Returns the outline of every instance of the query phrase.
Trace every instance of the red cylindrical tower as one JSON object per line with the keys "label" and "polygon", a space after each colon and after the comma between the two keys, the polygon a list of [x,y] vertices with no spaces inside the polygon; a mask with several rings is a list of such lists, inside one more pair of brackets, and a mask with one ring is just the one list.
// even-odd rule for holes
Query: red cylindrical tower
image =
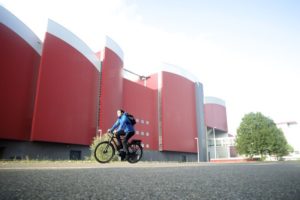
{"label": "red cylindrical tower", "polygon": [[105,48],[103,54],[101,51],[101,55],[103,58],[101,71],[100,88],[100,101],[99,124],[99,128],[102,129],[102,132],[106,132],[106,130],[112,126],[116,119],[116,110],[122,108],[123,104],[122,105],[123,99],[122,101],[123,93],[123,79],[122,75],[123,65],[123,53],[120,47],[110,38],[106,36],[106,41]]}

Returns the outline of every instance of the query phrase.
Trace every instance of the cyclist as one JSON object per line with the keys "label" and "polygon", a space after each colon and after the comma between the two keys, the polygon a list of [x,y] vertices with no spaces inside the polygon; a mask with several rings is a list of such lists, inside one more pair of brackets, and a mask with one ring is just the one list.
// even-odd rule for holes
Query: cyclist
{"label": "cyclist", "polygon": [[[135,134],[135,130],[133,126],[127,117],[127,113],[123,110],[122,109],[118,109],[117,112],[118,119],[116,121],[112,127],[113,128],[108,129],[108,132],[116,134],[117,139],[119,144],[118,149],[123,149],[123,150],[126,154],[125,159],[121,154],[121,159],[127,160],[128,158],[128,149],[127,144],[129,139]],[[120,136],[123,135],[124,135],[124,138],[122,142]]]}

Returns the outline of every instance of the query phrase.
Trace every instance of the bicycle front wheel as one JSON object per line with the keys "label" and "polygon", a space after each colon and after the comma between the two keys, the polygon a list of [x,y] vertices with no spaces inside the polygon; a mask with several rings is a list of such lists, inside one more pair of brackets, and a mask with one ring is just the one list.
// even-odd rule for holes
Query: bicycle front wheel
{"label": "bicycle front wheel", "polygon": [[112,144],[107,141],[103,141],[105,142],[100,142],[96,147],[94,152],[94,156],[97,161],[101,163],[108,163],[112,159],[115,154],[115,149]]}

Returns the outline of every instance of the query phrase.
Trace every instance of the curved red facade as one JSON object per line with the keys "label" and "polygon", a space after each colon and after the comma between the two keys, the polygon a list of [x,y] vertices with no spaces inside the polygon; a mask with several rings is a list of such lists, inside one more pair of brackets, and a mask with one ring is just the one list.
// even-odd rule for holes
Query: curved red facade
{"label": "curved red facade", "polygon": [[33,32],[7,10],[0,6],[0,49],[1,47],[0,56],[0,90],[1,94],[0,103],[0,138],[6,139],[27,140],[30,138],[31,127],[35,94],[36,90],[36,82],[40,58],[41,42]]}
{"label": "curved red facade", "polygon": [[161,90],[161,112],[162,134],[162,150],[170,151],[193,152],[197,152],[195,136],[197,137],[196,113],[195,94],[195,86],[193,82],[179,75],[168,72],[162,72],[162,84],[163,86]]}
{"label": "curved red facade", "polygon": [[114,41],[107,37],[106,40],[106,44],[105,49],[103,53],[104,57],[102,64],[101,76],[100,85],[100,104],[99,123],[99,127],[104,133],[109,127],[110,129],[112,125],[116,120],[116,111],[122,107],[123,79],[122,75],[123,65],[123,57],[121,49],[117,45]]}
{"label": "curved red facade", "polygon": [[211,128],[215,128],[222,131],[226,132],[228,131],[227,122],[227,117],[225,103],[221,100],[217,98],[213,97],[207,97],[205,103],[204,108],[205,118],[205,122],[206,126]]}
{"label": "curved red facade", "polygon": [[[33,33],[21,22],[0,6],[0,39],[1,45],[0,62],[0,90],[2,94],[0,101],[0,138],[4,139],[51,142],[69,144],[90,145],[99,128],[103,133],[111,127],[117,118],[116,111],[121,108],[134,115],[137,121],[135,139],[141,139],[145,150],[160,152],[178,152],[186,154],[196,154],[199,147],[202,160],[207,160],[206,127],[214,128],[227,133],[227,121],[225,104],[218,98],[207,98],[203,104],[203,86],[195,77],[184,70],[174,66],[164,64],[164,69],[155,74],[146,77],[133,74],[138,77],[136,81],[129,81],[123,74],[123,52],[116,42],[107,37],[103,51],[95,53],[82,41],[75,35],[50,19],[46,35],[41,52],[41,43]],[[4,22],[8,15],[13,19]]]}
{"label": "curved red facade", "polygon": [[[75,48],[77,44],[68,43],[67,38],[74,37],[72,42],[82,42],[71,33],[66,31],[65,40],[61,34],[65,29],[54,22],[49,22],[48,30],[51,29],[51,33],[47,32],[45,39],[39,74],[37,91],[31,139],[37,141],[47,141],[65,143],[82,144],[86,145],[90,144],[92,137],[96,135],[97,127],[97,101],[99,94],[99,72],[97,68],[97,62],[93,63],[89,60],[87,56]],[[94,53],[90,53],[95,57]]]}

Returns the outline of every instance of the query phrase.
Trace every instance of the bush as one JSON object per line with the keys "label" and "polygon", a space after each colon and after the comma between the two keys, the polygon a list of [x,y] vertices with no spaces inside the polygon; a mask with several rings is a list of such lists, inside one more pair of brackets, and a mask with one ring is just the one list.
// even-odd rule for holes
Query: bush
{"label": "bush", "polygon": [[[94,156],[94,152],[96,147],[100,142],[107,141],[109,140],[109,136],[106,134],[102,135],[101,137],[97,135],[97,136],[94,137],[90,146],[91,156],[90,154],[90,159],[94,161],[95,160]],[[115,155],[112,160],[113,161],[118,161],[118,155],[115,154]]]}

